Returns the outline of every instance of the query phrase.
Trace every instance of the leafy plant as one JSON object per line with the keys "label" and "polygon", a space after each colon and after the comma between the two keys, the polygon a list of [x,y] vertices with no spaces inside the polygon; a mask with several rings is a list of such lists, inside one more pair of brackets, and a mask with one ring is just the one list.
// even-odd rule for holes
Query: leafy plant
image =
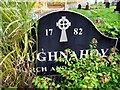
{"label": "leafy plant", "polygon": [[31,13],[34,5],[36,3],[32,2],[6,2],[1,0],[0,3],[0,12],[2,16],[2,27],[1,36],[2,34],[0,45],[2,52],[0,62],[0,66],[2,69],[2,73],[0,74],[0,78],[2,78],[2,87],[6,88],[7,87],[17,87],[19,88],[30,87],[32,86],[31,82],[33,78],[35,75],[33,71],[34,65],[34,57],[35,53],[32,48],[35,43],[35,42],[32,36],[33,25],[34,21],[33,20],[30,16]]}
{"label": "leafy plant", "polygon": [[93,55],[87,55],[83,58],[82,59],[78,59],[72,50],[69,49],[65,50],[66,54],[67,52],[70,58],[69,59],[63,58],[62,59],[60,58],[59,57],[58,62],[62,62],[66,65],[65,66],[59,67],[58,66],[57,71],[64,79],[64,80],[60,82],[60,87],[65,88],[101,88],[99,89],[105,88],[103,89],[110,88],[116,89],[114,88],[120,88],[120,55],[115,51],[118,49],[114,48],[113,48],[111,53],[110,54],[107,58],[103,58],[100,53],[97,56],[96,53],[97,53],[95,49],[96,47],[96,43],[93,42],[97,42],[96,39],[93,39],[91,44],[90,45],[90,53]]}
{"label": "leafy plant", "polygon": [[35,86],[38,88],[42,89],[55,88],[53,89],[58,88],[60,87],[58,83],[57,86],[53,81],[52,83],[52,79],[44,76],[45,77],[43,77],[38,76],[34,78],[32,82],[34,85]]}

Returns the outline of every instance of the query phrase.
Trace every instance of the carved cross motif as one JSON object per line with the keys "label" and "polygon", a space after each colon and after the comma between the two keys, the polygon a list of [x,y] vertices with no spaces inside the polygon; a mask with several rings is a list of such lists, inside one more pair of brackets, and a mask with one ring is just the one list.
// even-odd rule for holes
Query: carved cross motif
{"label": "carved cross motif", "polygon": [[57,27],[58,25],[58,28],[62,30],[60,40],[60,42],[68,42],[66,31],[71,25],[71,21],[70,23],[69,20],[65,17],[67,16],[62,16],[61,20],[60,18],[59,20],[56,24]]}

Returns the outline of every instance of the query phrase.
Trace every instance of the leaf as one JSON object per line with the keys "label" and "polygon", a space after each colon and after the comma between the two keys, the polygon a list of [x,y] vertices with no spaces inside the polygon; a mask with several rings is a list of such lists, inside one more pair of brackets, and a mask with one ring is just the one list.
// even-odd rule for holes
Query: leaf
{"label": "leaf", "polygon": [[71,66],[70,62],[68,62],[68,66]]}
{"label": "leaf", "polygon": [[31,82],[34,83],[35,83],[35,79]]}
{"label": "leaf", "polygon": [[87,88],[87,85],[82,85],[82,88]]}
{"label": "leaf", "polygon": [[56,87],[59,88],[60,88],[60,85],[58,83]]}
{"label": "leaf", "polygon": [[117,79],[112,80],[116,83],[118,83]]}
{"label": "leaf", "polygon": [[91,78],[87,76],[83,78],[86,80],[89,80]]}
{"label": "leaf", "polygon": [[113,36],[117,35],[117,32],[116,34],[113,30],[111,33]]}
{"label": "leaf", "polygon": [[52,86],[55,86],[55,84],[56,83],[52,82]]}
{"label": "leaf", "polygon": [[116,74],[112,73],[112,78],[115,79],[115,75]]}
{"label": "leaf", "polygon": [[3,63],[8,57],[9,56],[16,51],[14,49],[13,51],[7,54],[5,58],[3,58],[3,59],[0,63],[0,67]]}
{"label": "leaf", "polygon": [[92,14],[97,15],[97,11],[93,10],[91,10],[91,12]]}
{"label": "leaf", "polygon": [[6,28],[4,32],[6,32],[10,27],[11,26],[15,23],[20,22],[18,21],[22,21],[21,18],[20,20],[16,20],[11,22]]}
{"label": "leaf", "polygon": [[108,23],[105,23],[106,26],[110,29],[114,28]]}
{"label": "leaf", "polygon": [[38,84],[39,83],[35,81],[35,84],[33,85],[37,86]]}
{"label": "leaf", "polygon": [[39,88],[41,88],[41,85],[39,84],[36,86]]}
{"label": "leaf", "polygon": [[103,74],[102,73],[98,73],[99,76],[103,76]]}
{"label": "leaf", "polygon": [[45,89],[49,88],[47,87],[49,86],[44,86]]}
{"label": "leaf", "polygon": [[8,36],[9,37],[13,35],[13,33],[18,32],[20,27],[23,27],[21,26],[25,23],[23,23],[21,24],[12,31]]}

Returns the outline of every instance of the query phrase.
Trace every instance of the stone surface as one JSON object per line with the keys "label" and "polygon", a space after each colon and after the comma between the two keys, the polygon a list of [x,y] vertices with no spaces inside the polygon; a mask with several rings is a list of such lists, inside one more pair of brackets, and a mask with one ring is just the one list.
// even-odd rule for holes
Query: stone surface
{"label": "stone surface", "polygon": [[116,9],[114,9],[115,13],[116,11],[120,13],[120,0],[118,3],[117,1]]}
{"label": "stone surface", "polygon": [[79,4],[78,7],[78,9],[81,9],[81,4]]}
{"label": "stone surface", "polygon": [[[55,74],[55,70],[56,66],[62,65],[57,63],[56,64],[56,60],[59,56],[66,57],[66,53],[64,53],[64,50],[68,48],[74,51],[79,59],[81,56],[89,51],[89,45],[92,39],[95,38],[96,38],[98,42],[97,49],[101,54],[105,53],[104,57],[109,54],[110,50],[110,48],[114,47],[116,44],[117,39],[115,39],[109,38],[103,35],[97,30],[95,26],[90,20],[83,16],[77,13],[68,11],[57,11],[59,12],[54,12],[46,15],[39,19],[38,32],[38,47],[37,62],[38,60],[37,66],[40,72],[41,71],[43,72],[39,73],[44,75],[47,74]],[[66,36],[66,37],[63,37],[63,39],[67,37],[67,38],[68,39],[64,41],[60,41],[61,33],[62,35],[62,30],[66,30]],[[65,32],[63,32],[64,33],[65,35]]]}

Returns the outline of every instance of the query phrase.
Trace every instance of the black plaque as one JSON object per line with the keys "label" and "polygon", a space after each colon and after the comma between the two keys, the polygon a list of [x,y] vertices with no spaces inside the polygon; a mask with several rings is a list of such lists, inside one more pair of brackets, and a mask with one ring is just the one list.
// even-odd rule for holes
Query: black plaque
{"label": "black plaque", "polygon": [[[97,51],[98,49],[101,53],[102,52],[101,49],[103,50],[104,48],[104,52],[107,52],[107,54],[109,53],[110,49],[111,48],[115,46],[116,44],[117,39],[113,39],[105,36],[99,32],[91,21],[84,16],[74,12],[68,11],[57,11],[59,12],[54,12],[46,15],[39,19],[38,30],[38,52],[37,59],[38,63],[37,68],[38,66],[38,72],[39,70],[41,74],[56,74],[53,72],[55,72],[54,70],[56,66],[59,66],[55,59],[56,59],[55,55],[59,56],[59,52],[61,52],[68,48],[69,48],[74,51],[77,55],[79,59],[80,55],[80,50],[87,50],[89,49],[89,45],[92,39],[95,38],[96,38],[98,42],[97,47]],[[50,55],[52,56],[49,56]]]}

